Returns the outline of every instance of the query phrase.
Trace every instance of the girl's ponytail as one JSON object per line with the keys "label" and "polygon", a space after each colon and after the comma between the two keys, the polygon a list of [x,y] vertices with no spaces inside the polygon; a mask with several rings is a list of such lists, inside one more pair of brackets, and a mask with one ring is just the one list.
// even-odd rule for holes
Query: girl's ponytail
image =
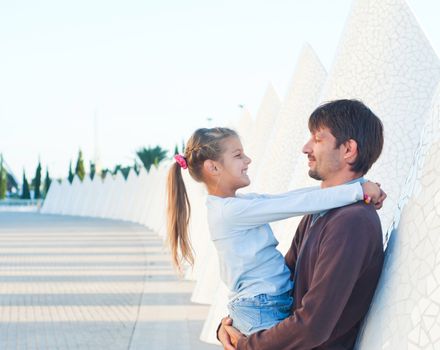
{"label": "girl's ponytail", "polygon": [[171,250],[172,260],[175,266],[181,271],[183,262],[186,261],[192,265],[194,262],[194,258],[190,241],[188,228],[191,209],[184,181],[182,176],[181,167],[178,163],[174,163],[169,170],[167,184],[167,224],[168,240]]}
{"label": "girl's ponytail", "polygon": [[230,129],[224,128],[213,128],[209,129],[203,128],[195,131],[186,144],[184,155],[177,155],[174,157],[176,161],[171,167],[168,174],[167,189],[167,228],[168,240],[174,265],[182,272],[182,265],[185,261],[193,265],[194,261],[194,257],[189,235],[190,204],[182,175],[182,169],[188,169],[190,176],[198,182],[203,182],[203,176],[202,172],[204,161],[209,159],[214,160],[220,160],[223,152],[222,141],[227,138],[233,136],[238,136],[236,132]]}

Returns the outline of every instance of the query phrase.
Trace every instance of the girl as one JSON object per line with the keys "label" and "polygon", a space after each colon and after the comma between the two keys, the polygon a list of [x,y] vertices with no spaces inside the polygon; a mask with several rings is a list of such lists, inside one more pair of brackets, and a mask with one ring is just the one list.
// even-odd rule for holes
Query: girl
{"label": "girl", "polygon": [[271,327],[290,315],[293,300],[290,293],[293,287],[290,269],[284,264],[284,256],[275,248],[278,244],[268,223],[290,217],[316,213],[338,207],[348,205],[367,198],[377,202],[380,196],[380,188],[371,182],[350,184],[323,189],[316,187],[300,189],[277,195],[264,195],[254,194],[238,195],[235,191],[251,184],[247,172],[251,159],[244,154],[237,132],[226,128],[197,129],[187,143],[184,156],[178,155],[168,174],[168,235],[173,261],[179,269],[184,261],[193,264],[193,256],[189,239],[188,228],[190,213],[190,206],[181,172],[183,168],[188,170],[193,179],[206,185],[208,193],[207,203],[210,234],[219,256],[221,278],[230,290],[229,315],[233,320],[233,325],[245,335]]}

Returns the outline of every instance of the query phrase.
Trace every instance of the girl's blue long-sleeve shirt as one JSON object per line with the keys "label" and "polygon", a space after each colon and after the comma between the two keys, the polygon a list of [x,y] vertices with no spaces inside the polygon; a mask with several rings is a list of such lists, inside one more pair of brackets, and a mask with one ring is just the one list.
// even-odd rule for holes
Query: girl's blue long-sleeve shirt
{"label": "girl's blue long-sleeve shirt", "polygon": [[292,290],[293,283],[290,279],[290,271],[285,264],[283,255],[276,249],[278,243],[268,223],[292,217],[315,213],[351,204],[363,199],[363,192],[360,182],[323,189],[312,187],[296,190],[276,195],[249,194],[226,198],[208,195],[207,199],[208,221],[211,237],[218,252],[220,269],[220,277],[230,290],[230,299],[241,297],[252,297],[262,293],[276,295]]}

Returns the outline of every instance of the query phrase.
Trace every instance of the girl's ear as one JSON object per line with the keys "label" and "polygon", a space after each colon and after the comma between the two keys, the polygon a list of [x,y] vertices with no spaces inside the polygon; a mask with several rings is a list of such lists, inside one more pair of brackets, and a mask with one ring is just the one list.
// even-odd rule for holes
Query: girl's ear
{"label": "girl's ear", "polygon": [[208,175],[214,176],[219,174],[219,167],[217,162],[207,159],[209,160],[205,160],[203,166],[205,173],[210,174]]}

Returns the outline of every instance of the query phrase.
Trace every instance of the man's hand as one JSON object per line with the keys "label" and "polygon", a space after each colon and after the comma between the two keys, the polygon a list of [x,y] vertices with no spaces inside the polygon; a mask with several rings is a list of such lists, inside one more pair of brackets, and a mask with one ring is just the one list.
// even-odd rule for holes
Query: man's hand
{"label": "man's hand", "polygon": [[235,328],[231,326],[227,325],[224,325],[225,329],[229,336],[229,338],[233,346],[233,349],[236,349],[238,344],[239,339],[246,337],[242,333]]}
{"label": "man's hand", "polygon": [[232,319],[228,317],[226,317],[222,319],[220,328],[219,329],[217,335],[219,340],[223,346],[224,350],[234,350],[236,349],[232,344],[230,336],[225,327],[231,327],[232,323]]}

